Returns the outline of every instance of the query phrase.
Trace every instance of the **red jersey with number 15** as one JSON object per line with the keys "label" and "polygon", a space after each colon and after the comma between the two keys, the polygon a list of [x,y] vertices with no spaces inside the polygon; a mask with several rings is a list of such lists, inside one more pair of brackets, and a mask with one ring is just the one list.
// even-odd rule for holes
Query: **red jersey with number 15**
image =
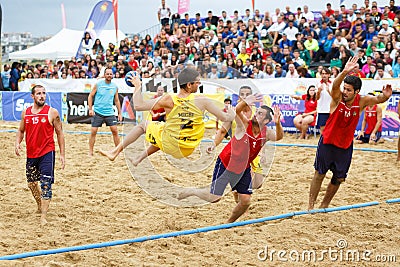
{"label": "red jersey with number 15", "polygon": [[262,128],[260,134],[256,136],[253,135],[252,126],[252,121],[250,120],[244,136],[239,140],[234,136],[228,144],[223,149],[219,156],[225,168],[230,171],[234,173],[239,174],[243,173],[245,169],[249,167],[251,162],[256,158],[264,144],[266,143],[266,133],[267,127],[265,126]]}
{"label": "red jersey with number 15", "polygon": [[55,151],[54,132],[54,127],[50,123],[48,117],[50,106],[45,105],[39,113],[35,114],[32,113],[32,107],[26,108],[25,119],[26,140],[27,152],[27,158],[37,158],[42,156],[46,154],[51,151]]}

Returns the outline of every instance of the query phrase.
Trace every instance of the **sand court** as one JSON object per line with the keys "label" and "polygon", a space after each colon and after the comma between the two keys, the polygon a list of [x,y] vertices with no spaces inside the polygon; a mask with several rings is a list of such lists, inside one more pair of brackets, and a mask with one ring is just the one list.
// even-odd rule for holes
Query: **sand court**
{"label": "sand court", "polygon": [[[112,162],[96,153],[94,157],[88,157],[88,134],[66,134],[66,170],[61,170],[56,166],[56,174],[47,225],[40,227],[40,215],[35,214],[36,206],[27,186],[25,176],[25,158],[16,156],[14,152],[15,132],[0,132],[0,150],[3,157],[0,166],[3,182],[0,192],[0,256],[38,250],[51,249],[133,238],[222,224],[226,221],[235,204],[232,196],[227,193],[219,203],[184,207],[164,204],[173,200],[175,192],[155,179],[148,179],[150,172],[146,166],[153,165],[167,183],[176,186],[204,186],[209,185],[214,165],[211,159],[204,158],[209,164],[195,162],[193,166],[185,163],[185,168],[189,170],[200,165],[209,166],[199,171],[183,174],[175,167],[183,162],[168,162],[161,153],[157,153],[134,169],[126,159],[144,148],[144,138]],[[22,259],[11,262],[13,266],[232,266],[294,266],[294,261],[280,261],[275,253],[264,261],[263,254],[278,250],[286,251],[286,260],[290,251],[316,251],[337,249],[338,242],[345,240],[347,246],[341,250],[372,251],[371,261],[330,260],[327,256],[322,261],[300,262],[299,265],[330,266],[337,264],[349,266],[376,266],[376,256],[396,256],[400,262],[399,235],[399,204],[381,204],[376,206],[339,212],[301,216],[218,231],[105,248]],[[313,174],[314,148],[277,147],[269,174],[262,187],[253,194],[253,201],[247,214],[239,220],[253,219],[307,209],[309,185]],[[396,154],[359,151],[355,150],[348,178],[331,203],[332,207],[375,201],[383,202],[387,199],[398,198],[400,185],[399,176],[400,167],[396,161]],[[111,148],[112,142],[111,135],[97,135],[95,150]],[[281,143],[317,144],[318,139],[297,140],[294,135],[286,134]],[[90,125],[64,125],[64,131],[90,131]],[[382,149],[396,149],[396,142],[387,142],[372,147]],[[330,177],[329,172],[317,200],[321,201]],[[2,122],[0,129],[16,129],[17,124]],[[155,198],[146,193],[149,188],[157,188]],[[379,266],[396,266],[396,263],[385,262]],[[0,262],[0,266],[10,266],[9,262]],[[367,145],[356,145],[356,147],[371,147]],[[105,126],[98,131],[108,131]],[[137,180],[132,179],[131,172]]]}

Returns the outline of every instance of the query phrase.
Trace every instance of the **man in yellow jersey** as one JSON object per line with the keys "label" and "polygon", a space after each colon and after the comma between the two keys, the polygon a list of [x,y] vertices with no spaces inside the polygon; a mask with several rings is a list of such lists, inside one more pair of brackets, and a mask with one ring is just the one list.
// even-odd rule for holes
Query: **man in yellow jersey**
{"label": "man in yellow jersey", "polygon": [[[207,148],[207,153],[211,153],[223,140],[227,133],[228,134],[230,130],[232,130],[230,134],[232,138],[235,134],[236,124],[235,120],[231,122],[224,122],[222,126],[218,131],[212,144],[212,145]],[[257,156],[250,164],[252,171],[252,189],[259,189],[262,185],[264,178],[262,174],[263,170],[260,163],[260,156]],[[239,93],[240,99],[245,99],[247,96],[252,95],[252,91],[251,87],[247,85],[240,86]],[[251,120],[252,114],[252,110],[249,106],[243,113],[246,118]],[[234,191],[234,198],[237,199],[237,196]]]}
{"label": "man in yellow jersey", "polygon": [[141,135],[146,134],[146,138],[151,144],[148,149],[136,158],[131,161],[135,166],[140,163],[143,159],[161,149],[164,152],[176,158],[181,158],[189,156],[200,143],[204,133],[203,113],[206,110],[214,115],[221,121],[232,121],[235,117],[235,110],[230,106],[226,112],[224,112],[208,98],[203,96],[194,96],[193,93],[196,93],[200,84],[200,74],[195,70],[189,67],[181,71],[178,76],[178,81],[180,88],[179,94],[175,95],[165,94],[161,97],[156,99],[144,100],[141,93],[142,85],[140,79],[135,76],[130,79],[135,88],[133,99],[135,110],[140,111],[145,111],[155,109],[164,108],[166,112],[166,122],[152,122],[144,121],[133,128],[119,145],[108,152],[100,150],[101,154],[107,157],[111,160],[114,160],[124,148],[137,140]]}

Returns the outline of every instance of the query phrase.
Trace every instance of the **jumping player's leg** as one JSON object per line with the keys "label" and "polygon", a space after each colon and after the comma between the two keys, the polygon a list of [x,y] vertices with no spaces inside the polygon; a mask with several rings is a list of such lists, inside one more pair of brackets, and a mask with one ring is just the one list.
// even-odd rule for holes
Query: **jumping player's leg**
{"label": "jumping player's leg", "polygon": [[310,210],[314,209],[314,206],[321,187],[321,186],[326,174],[321,174],[316,170],[313,178],[311,182],[309,196],[309,201],[308,210]]}
{"label": "jumping player's leg", "polygon": [[237,220],[240,216],[246,212],[250,205],[251,201],[251,194],[242,194],[238,193],[238,202],[234,209],[233,209],[232,213],[227,222],[227,223],[231,223]]}
{"label": "jumping player's leg", "polygon": [[147,150],[142,152],[137,158],[128,158],[135,167],[140,163],[147,157],[153,154],[159,150],[161,149],[155,146],[151,145],[147,148]]}
{"label": "jumping player's leg", "polygon": [[109,160],[113,161],[124,149],[125,148],[134,142],[142,135],[146,132],[147,122],[141,122],[141,123],[135,126],[126,136],[123,140],[123,141],[118,144],[114,149],[107,151],[101,150],[99,151],[102,155],[107,157]]}
{"label": "jumping player's leg", "polygon": [[184,199],[191,196],[195,196],[208,202],[213,203],[217,202],[221,199],[222,195],[221,196],[212,194],[211,195],[210,190],[207,186],[206,188],[189,188],[185,189],[179,193],[177,199],[180,200]]}
{"label": "jumping player's leg", "polygon": [[98,127],[92,127],[91,130],[89,141],[89,156],[93,156],[94,144],[95,144],[96,136],[98,129]]}
{"label": "jumping player's leg", "polygon": [[222,163],[220,158],[218,157],[214,168],[212,182],[210,188],[206,187],[207,188],[191,188],[185,189],[178,194],[177,200],[181,200],[191,196],[196,196],[199,198],[212,203],[220,200],[230,179],[230,175],[231,173],[227,171]]}

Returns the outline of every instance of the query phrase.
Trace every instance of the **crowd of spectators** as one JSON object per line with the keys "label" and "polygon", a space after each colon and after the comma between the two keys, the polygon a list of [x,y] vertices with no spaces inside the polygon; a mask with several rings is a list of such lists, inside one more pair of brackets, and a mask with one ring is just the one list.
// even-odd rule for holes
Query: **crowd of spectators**
{"label": "crowd of spectators", "polygon": [[400,45],[400,12],[394,0],[390,0],[387,6],[379,7],[375,1],[365,0],[363,6],[352,5],[348,8],[342,4],[339,10],[333,10],[330,3],[326,3],[326,10],[311,12],[306,5],[299,7],[293,12],[288,5],[283,12],[277,7],[274,12],[255,10],[253,15],[248,8],[241,17],[237,10],[230,16],[224,11],[218,16],[211,11],[205,16],[197,12],[192,18],[189,13],[183,15],[173,14],[163,1],[158,13],[161,30],[154,36],[143,36],[135,35],[131,38],[126,38],[117,45],[112,43],[102,44],[100,39],[92,40],[88,33],[82,40],[83,57],[54,63],[32,65],[15,62],[10,66],[5,66],[2,75],[3,85],[12,72],[15,79],[43,78],[62,79],[95,78],[103,77],[105,67],[112,67],[115,78],[123,78],[126,73],[131,70],[137,71],[143,78],[175,78],[182,68],[192,65],[199,70],[203,78],[224,78],[228,79],[251,78],[257,79],[280,78],[319,77],[323,66],[330,66],[333,78],[350,56],[359,55],[359,67],[353,74],[363,78],[378,79],[396,77],[400,77],[400,59],[399,55]]}

